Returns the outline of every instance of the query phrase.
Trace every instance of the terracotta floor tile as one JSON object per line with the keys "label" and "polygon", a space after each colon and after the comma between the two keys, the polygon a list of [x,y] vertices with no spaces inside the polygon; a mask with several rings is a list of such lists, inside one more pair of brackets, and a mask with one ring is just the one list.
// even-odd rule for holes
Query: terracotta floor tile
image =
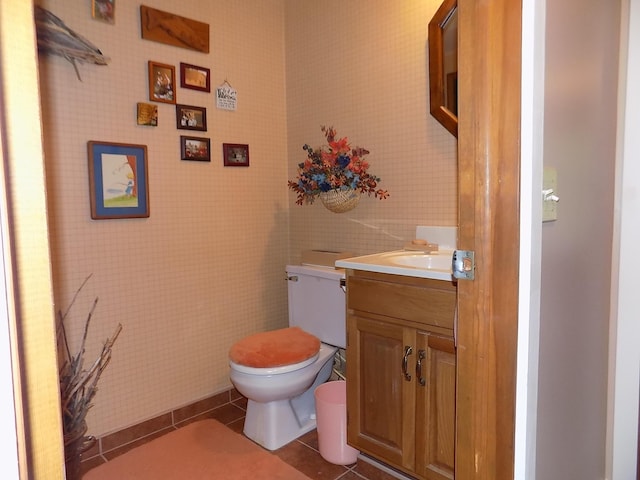
{"label": "terracotta floor tile", "polygon": [[274,454],[293,467],[302,472],[313,480],[336,480],[346,473],[348,469],[342,466],[332,464],[324,460],[318,452],[297,441],[294,441],[274,452]]}
{"label": "terracotta floor tile", "polygon": [[357,473],[368,480],[397,480],[397,478],[386,472],[363,460],[359,460],[354,468],[353,467],[353,472]]}
{"label": "terracotta floor tile", "polygon": [[242,409],[232,404],[227,404],[217,408],[210,412],[209,418],[212,418],[226,425],[238,420],[244,417],[246,412]]}
{"label": "terracotta floor tile", "polygon": [[81,475],[83,475],[90,470],[106,462],[101,456],[95,456],[81,462]]}
{"label": "terracotta floor tile", "polygon": [[241,434],[243,433],[244,425],[244,417],[241,418],[226,425],[229,428],[235,432]]}
{"label": "terracotta floor tile", "polygon": [[175,423],[177,424],[191,417],[204,413],[209,410],[219,407],[229,402],[229,392],[224,392],[202,400],[179,409],[173,410],[173,418]]}
{"label": "terracotta floor tile", "polygon": [[239,399],[244,399],[246,402],[246,398],[239,393],[235,388],[232,388],[229,392],[230,399],[233,403],[234,402]]}
{"label": "terracotta floor tile", "polygon": [[165,434],[175,430],[175,427],[170,427],[163,430],[158,431],[152,434],[140,439],[130,443],[114,449],[108,452],[104,452],[103,455],[107,460],[111,460],[124,453],[136,447],[144,444],[149,442],[154,439],[162,436]]}
{"label": "terracotta floor tile", "polygon": [[358,475],[352,471],[347,471],[344,476],[339,477],[339,480],[371,480],[366,477],[363,477]]}
{"label": "terracotta floor tile", "polygon": [[109,451],[117,448],[122,445],[136,440],[163,429],[171,427],[172,423],[172,418],[171,413],[166,413],[136,425],[107,436],[101,439],[101,445],[102,451]]}
{"label": "terracotta floor tile", "polygon": [[316,429],[314,429],[301,437],[297,440],[299,441],[318,451],[319,451],[318,438]]}
{"label": "terracotta floor tile", "polygon": [[235,405],[240,407],[246,411],[248,400],[244,397],[239,397],[235,399],[230,402]]}

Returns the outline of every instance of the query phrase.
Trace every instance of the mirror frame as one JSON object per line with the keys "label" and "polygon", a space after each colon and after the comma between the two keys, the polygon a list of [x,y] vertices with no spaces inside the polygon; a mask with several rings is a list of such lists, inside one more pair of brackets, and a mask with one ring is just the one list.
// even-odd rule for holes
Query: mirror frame
{"label": "mirror frame", "polygon": [[451,133],[456,137],[458,136],[458,119],[456,115],[447,108],[444,103],[445,94],[444,75],[443,40],[443,28],[445,24],[457,8],[457,0],[444,0],[439,8],[429,23],[428,28],[429,72],[430,113]]}

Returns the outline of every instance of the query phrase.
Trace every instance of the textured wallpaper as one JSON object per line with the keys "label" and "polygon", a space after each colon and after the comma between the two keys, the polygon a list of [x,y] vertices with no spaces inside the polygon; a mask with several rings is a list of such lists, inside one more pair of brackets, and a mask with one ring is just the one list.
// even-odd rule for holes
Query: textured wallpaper
{"label": "textured wallpaper", "polygon": [[[119,322],[123,327],[89,416],[90,433],[101,436],[230,387],[226,353],[233,342],[250,333],[286,326],[287,316],[285,264],[299,261],[302,249],[347,249],[360,253],[396,248],[414,235],[416,225],[456,225],[456,140],[428,114],[427,24],[438,4],[434,1],[391,2],[380,0],[328,1],[247,0],[242,2],[149,0],[145,5],[210,24],[209,54],[141,39],[139,5],[118,0],[114,25],[91,19],[90,2],[75,0],[48,0],[40,2],[111,57],[108,66],[79,65],[80,81],[70,63],[59,57],[41,56],[40,70],[51,249],[56,309],[65,307],[84,278],[93,276],[74,305],[70,332],[78,340],[91,301],[100,298],[88,337],[87,358],[92,358]],[[322,143],[322,124],[332,125],[355,144],[368,148],[371,168],[392,195],[384,202],[365,197],[353,212],[335,215],[318,205],[299,207],[286,185],[304,155],[301,145]],[[139,219],[91,220],[86,146],[89,140],[147,145],[148,150],[150,217]],[[176,87],[177,103],[207,108],[207,131],[189,131],[185,134],[211,139],[211,162],[181,161],[175,106],[158,102],[158,127],[136,124],[136,103],[149,102],[147,61],[173,65],[178,73],[180,62],[210,68],[212,93]],[[249,144],[250,167],[224,167],[222,143]],[[236,111],[217,109],[213,90],[226,80],[237,92]]]}

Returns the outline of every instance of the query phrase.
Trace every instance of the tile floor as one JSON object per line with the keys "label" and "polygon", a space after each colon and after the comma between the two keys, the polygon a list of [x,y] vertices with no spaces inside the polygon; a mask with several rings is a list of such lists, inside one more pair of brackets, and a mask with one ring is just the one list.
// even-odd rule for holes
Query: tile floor
{"label": "tile floor", "polygon": [[[318,450],[317,432],[314,430],[272,453],[313,480],[397,480],[397,477],[367,462],[360,459],[353,465],[343,466],[331,464],[323,459]],[[189,421],[195,421],[210,418],[216,419],[237,433],[242,433],[244,421],[246,403],[246,399],[238,399],[229,403],[189,419]],[[115,457],[110,455],[108,456],[97,456],[81,464],[84,472]],[[118,451],[118,455],[172,430],[168,430],[161,431],[130,444]]]}

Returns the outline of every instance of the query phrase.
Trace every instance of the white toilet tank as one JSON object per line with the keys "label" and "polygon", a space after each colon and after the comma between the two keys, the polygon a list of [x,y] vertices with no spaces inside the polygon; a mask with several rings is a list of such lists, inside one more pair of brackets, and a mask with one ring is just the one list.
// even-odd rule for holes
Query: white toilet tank
{"label": "white toilet tank", "polygon": [[306,265],[289,265],[286,267],[288,283],[289,326],[297,326],[319,338],[321,342],[341,348],[346,348],[346,309],[345,290],[341,285],[341,280],[345,278],[345,270]]}

